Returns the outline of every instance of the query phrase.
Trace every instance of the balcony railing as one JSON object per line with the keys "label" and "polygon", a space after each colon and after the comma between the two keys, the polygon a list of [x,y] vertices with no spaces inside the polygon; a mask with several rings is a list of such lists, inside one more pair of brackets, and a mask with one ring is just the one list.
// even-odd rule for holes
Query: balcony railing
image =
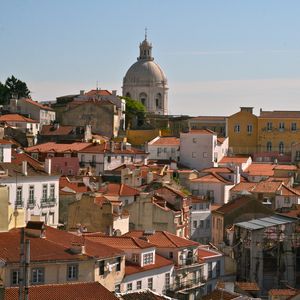
{"label": "balcony railing", "polygon": [[27,207],[30,209],[34,208],[34,207],[36,203],[36,199],[34,198],[29,198],[27,202]]}
{"label": "balcony railing", "polygon": [[24,200],[22,199],[17,199],[15,203],[16,208],[23,208],[24,204]]}
{"label": "balcony railing", "polygon": [[48,207],[55,206],[56,204],[56,198],[42,198],[41,201],[41,207]]}
{"label": "balcony railing", "polygon": [[91,167],[96,167],[96,162],[95,161],[91,161],[90,164]]}
{"label": "balcony railing", "polygon": [[202,277],[198,278],[189,280],[185,280],[178,282],[174,282],[174,283],[170,285],[168,289],[166,288],[167,291],[177,291],[182,290],[195,288],[200,286],[204,284],[206,281],[204,277]]}

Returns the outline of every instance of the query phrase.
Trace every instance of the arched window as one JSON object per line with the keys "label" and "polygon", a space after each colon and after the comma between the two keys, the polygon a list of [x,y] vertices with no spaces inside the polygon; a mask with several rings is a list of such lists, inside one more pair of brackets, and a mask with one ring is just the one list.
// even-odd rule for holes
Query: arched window
{"label": "arched window", "polygon": [[284,144],[285,143],[281,142],[279,144],[279,153],[282,154],[284,153]]}
{"label": "arched window", "polygon": [[139,96],[139,98],[142,104],[146,107],[147,107],[147,94],[145,93],[141,93]]}
{"label": "arched window", "polygon": [[272,151],[272,142],[268,141],[270,142],[267,142],[267,151],[270,152]]}
{"label": "arched window", "polygon": [[162,98],[161,93],[158,93],[156,96],[156,108],[161,109],[162,107]]}

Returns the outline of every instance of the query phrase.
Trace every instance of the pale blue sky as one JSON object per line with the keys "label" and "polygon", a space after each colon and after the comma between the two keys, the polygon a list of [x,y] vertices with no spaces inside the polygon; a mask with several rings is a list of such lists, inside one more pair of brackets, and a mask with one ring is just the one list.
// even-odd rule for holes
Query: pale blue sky
{"label": "pale blue sky", "polygon": [[0,0],[0,82],[12,74],[27,82],[34,99],[41,101],[54,99],[58,96],[90,89],[95,87],[98,80],[101,88],[116,89],[121,94],[122,79],[130,65],[136,61],[139,43],[144,37],[144,27],[148,26],[148,39],[153,43],[153,54],[157,63],[161,65],[167,75],[169,83],[169,109],[172,114],[211,115],[220,115],[234,113],[242,106],[255,106],[257,112],[260,107],[264,109],[300,109],[300,41],[299,37],[300,21],[300,1],[284,0],[205,0],[186,1],[166,0],[106,0]]}

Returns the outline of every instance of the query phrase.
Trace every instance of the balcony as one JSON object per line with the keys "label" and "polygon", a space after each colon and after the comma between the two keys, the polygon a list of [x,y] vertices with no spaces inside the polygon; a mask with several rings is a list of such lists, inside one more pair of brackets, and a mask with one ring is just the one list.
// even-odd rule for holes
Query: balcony
{"label": "balcony", "polygon": [[22,199],[17,199],[15,203],[16,208],[23,208],[24,204],[24,200]]}
{"label": "balcony", "polygon": [[56,205],[56,198],[42,198],[41,201],[41,206],[42,208],[47,207],[52,207]]}
{"label": "balcony", "polygon": [[206,280],[202,277],[198,278],[189,280],[184,280],[175,282],[169,286],[169,288],[166,287],[166,291],[174,292],[182,290],[197,288],[200,286],[205,284]]}
{"label": "balcony", "polygon": [[27,202],[27,208],[29,209],[33,209],[36,203],[36,199],[32,198],[29,198]]}
{"label": "balcony", "polygon": [[79,162],[79,166],[82,168],[86,167],[85,166],[85,162],[84,161],[80,161],[82,162]]}
{"label": "balcony", "polygon": [[96,166],[96,162],[95,161],[91,161],[90,164],[90,166],[95,168]]}

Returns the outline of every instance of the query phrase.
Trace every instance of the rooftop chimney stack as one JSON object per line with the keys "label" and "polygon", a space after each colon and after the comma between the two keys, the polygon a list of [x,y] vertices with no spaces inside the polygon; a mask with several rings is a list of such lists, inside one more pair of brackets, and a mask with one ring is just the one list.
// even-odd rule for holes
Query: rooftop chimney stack
{"label": "rooftop chimney stack", "polygon": [[45,161],[44,168],[45,172],[49,175],[51,175],[51,158],[46,158]]}
{"label": "rooftop chimney stack", "polygon": [[27,161],[22,161],[22,173],[25,177],[26,176],[28,175],[27,168]]}

